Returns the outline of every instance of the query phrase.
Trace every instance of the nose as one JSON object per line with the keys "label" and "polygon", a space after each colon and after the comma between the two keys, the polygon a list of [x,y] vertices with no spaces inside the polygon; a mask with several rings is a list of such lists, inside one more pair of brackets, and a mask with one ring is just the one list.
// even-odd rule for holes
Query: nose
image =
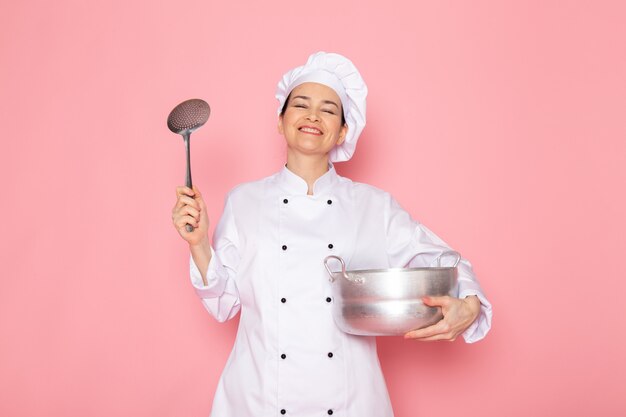
{"label": "nose", "polygon": [[317,109],[311,107],[307,116],[307,119],[311,121],[318,121],[319,119],[319,117]]}

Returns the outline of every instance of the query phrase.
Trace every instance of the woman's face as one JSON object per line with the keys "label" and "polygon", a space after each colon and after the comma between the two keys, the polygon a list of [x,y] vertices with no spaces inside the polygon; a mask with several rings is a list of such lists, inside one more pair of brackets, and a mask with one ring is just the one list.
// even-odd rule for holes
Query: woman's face
{"label": "woman's face", "polygon": [[300,85],[292,90],[284,114],[279,117],[278,130],[286,139],[290,151],[311,155],[327,155],[334,146],[343,143],[347,130],[347,126],[342,124],[342,110],[340,98],[333,89],[321,84],[309,82]]}

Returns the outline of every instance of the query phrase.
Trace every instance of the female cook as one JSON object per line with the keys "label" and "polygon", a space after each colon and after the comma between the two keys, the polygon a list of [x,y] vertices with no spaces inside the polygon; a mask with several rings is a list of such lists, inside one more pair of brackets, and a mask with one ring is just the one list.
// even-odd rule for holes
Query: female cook
{"label": "female cook", "polygon": [[[278,131],[285,137],[287,144],[286,165],[277,173],[261,180],[240,185],[229,192],[211,247],[207,234],[209,221],[206,206],[198,188],[177,187],[178,200],[173,210],[173,224],[190,246],[191,281],[207,310],[221,323],[242,312],[235,343],[218,384],[211,416],[216,417],[278,416],[312,417],[316,416],[387,417],[393,414],[376,350],[375,338],[346,334],[337,328],[331,315],[331,286],[322,260],[330,254],[340,255],[351,269],[368,269],[410,266],[430,266],[441,253],[450,249],[440,238],[409,216],[387,192],[338,176],[332,163],[350,160],[364,125],[367,88],[353,63],[339,54],[319,52],[310,56],[306,64],[286,73],[278,85],[276,96],[279,101]],[[483,294],[467,259],[459,262],[459,298],[434,297],[424,300],[428,305],[441,306],[445,317],[435,325],[409,333],[404,337],[419,340],[453,340],[461,334],[468,344],[482,339],[490,328],[491,306]],[[195,227],[191,233],[184,228],[187,222]]]}

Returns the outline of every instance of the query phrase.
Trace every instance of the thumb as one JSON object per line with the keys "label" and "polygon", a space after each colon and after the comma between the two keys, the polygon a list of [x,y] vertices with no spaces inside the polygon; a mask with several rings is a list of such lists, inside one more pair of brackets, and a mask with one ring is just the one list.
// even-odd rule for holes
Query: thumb
{"label": "thumb", "polygon": [[424,296],[426,297],[422,297],[422,300],[425,305],[432,306],[442,306],[447,305],[449,301],[449,297],[447,296]]}
{"label": "thumb", "polygon": [[201,207],[204,206],[204,202],[202,196],[202,194],[198,188],[197,188],[194,184],[192,188],[194,192],[193,198],[197,200],[199,200]]}

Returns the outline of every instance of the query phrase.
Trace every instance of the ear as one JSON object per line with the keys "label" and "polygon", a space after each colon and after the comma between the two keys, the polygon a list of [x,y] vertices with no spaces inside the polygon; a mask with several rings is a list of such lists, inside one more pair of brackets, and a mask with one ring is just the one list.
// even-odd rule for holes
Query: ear
{"label": "ear", "polygon": [[284,136],[283,121],[283,116],[281,115],[279,115],[278,120],[277,129],[279,134]]}
{"label": "ear", "polygon": [[339,136],[336,146],[341,145],[345,140],[348,130],[348,126],[349,125],[345,124],[341,127],[339,134]]}

